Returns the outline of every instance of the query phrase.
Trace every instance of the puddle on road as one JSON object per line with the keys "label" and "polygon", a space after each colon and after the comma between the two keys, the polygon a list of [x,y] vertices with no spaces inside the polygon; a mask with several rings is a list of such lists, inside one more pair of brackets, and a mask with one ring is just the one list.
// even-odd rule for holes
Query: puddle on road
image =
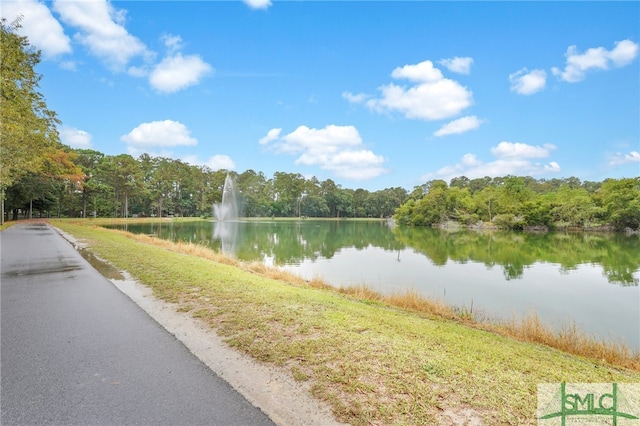
{"label": "puddle on road", "polygon": [[92,253],[86,249],[78,247],[77,250],[82,256],[86,260],[99,272],[108,279],[113,280],[125,280],[124,275],[117,269],[111,265],[103,261],[98,258]]}
{"label": "puddle on road", "polygon": [[38,231],[48,230],[49,228],[46,224],[43,223],[39,224],[26,225],[24,228],[24,229],[29,230],[40,230]]}
{"label": "puddle on road", "polygon": [[35,267],[31,265],[23,264],[13,266],[14,270],[3,271],[2,276],[10,277],[29,276],[47,274],[63,273],[70,272],[82,269],[82,265],[71,263],[57,263],[53,264],[50,262],[48,263],[44,263]]}
{"label": "puddle on road", "polygon": [[25,226],[24,229],[30,231],[41,231],[36,234],[42,236],[47,235],[51,235],[52,231],[51,230],[46,224],[42,223],[43,224],[34,224]]}

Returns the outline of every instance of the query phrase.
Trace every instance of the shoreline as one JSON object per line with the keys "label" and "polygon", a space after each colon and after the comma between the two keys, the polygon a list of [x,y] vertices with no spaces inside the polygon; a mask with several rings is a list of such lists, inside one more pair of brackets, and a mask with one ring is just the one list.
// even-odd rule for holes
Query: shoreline
{"label": "shoreline", "polygon": [[624,231],[617,231],[613,225],[604,225],[589,227],[581,227],[571,226],[559,227],[537,226],[527,226],[521,229],[509,229],[501,228],[495,224],[482,222],[468,225],[453,221],[450,221],[431,225],[432,228],[447,230],[461,230],[484,231],[500,231],[519,232],[546,233],[557,232],[598,234],[596,233],[608,234],[640,235],[640,229],[635,230],[627,227]]}
{"label": "shoreline", "polygon": [[[489,222],[482,222],[466,225],[460,222],[450,221],[442,223],[435,223],[429,226],[401,225],[392,217],[381,218],[325,217],[239,217],[238,221],[244,222],[267,221],[339,221],[380,222],[385,223],[391,227],[401,227],[418,228],[422,227],[440,229],[450,231],[465,230],[481,232],[486,231],[500,231],[534,233],[568,233],[603,234],[640,235],[640,228],[635,230],[628,227],[621,231],[616,230],[613,225],[608,224],[590,227],[567,226],[559,227],[537,226],[528,226],[521,229],[506,229]],[[57,218],[53,217],[28,219],[8,220],[0,227],[0,231],[16,223],[31,221],[44,221],[59,220],[82,221],[99,226],[103,224],[120,224],[181,222],[198,221],[217,222],[216,218],[199,216],[143,217],[113,218],[109,217],[89,218]]]}

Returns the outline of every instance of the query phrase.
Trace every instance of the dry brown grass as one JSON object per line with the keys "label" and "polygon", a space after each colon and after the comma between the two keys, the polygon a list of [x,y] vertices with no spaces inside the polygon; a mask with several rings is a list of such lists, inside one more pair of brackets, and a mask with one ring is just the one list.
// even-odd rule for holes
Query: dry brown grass
{"label": "dry brown grass", "polygon": [[583,331],[574,323],[558,329],[542,322],[536,313],[526,315],[521,318],[505,322],[485,321],[477,321],[472,313],[449,306],[443,302],[425,297],[413,290],[392,294],[383,294],[363,285],[337,288],[318,278],[306,280],[290,272],[267,266],[259,262],[244,263],[203,246],[191,243],[170,241],[147,235],[133,234],[123,231],[117,231],[136,241],[161,247],[165,249],[211,260],[220,263],[235,266],[250,272],[298,286],[303,286],[334,291],[357,300],[383,304],[432,317],[444,318],[461,322],[470,326],[490,331],[519,340],[544,345],[610,365],[640,371],[640,352],[630,350],[624,343],[599,339]]}
{"label": "dry brown grass", "polygon": [[578,327],[576,323],[569,323],[556,330],[552,325],[543,323],[535,311],[519,319],[515,319],[501,324],[492,324],[490,328],[500,333],[521,340],[541,344],[561,350],[568,353],[605,362],[612,365],[621,366],[635,370],[640,371],[640,352],[633,352],[623,342],[612,340],[605,341],[587,333]]}
{"label": "dry brown grass", "polygon": [[174,242],[148,235],[140,234],[134,234],[124,231],[113,231],[118,232],[136,241],[148,244],[151,244],[164,249],[189,255],[200,257],[220,263],[235,266],[239,266],[239,262],[235,259],[200,245],[184,242]]}
{"label": "dry brown grass", "polygon": [[385,302],[401,308],[417,312],[425,312],[435,316],[451,319],[460,319],[460,315],[450,306],[438,300],[426,298],[414,290],[410,290],[403,293],[389,295],[384,298]]}
{"label": "dry brown grass", "polygon": [[251,262],[249,263],[242,263],[239,265],[242,269],[273,279],[297,285],[306,285],[307,282],[299,276],[287,271],[276,268],[269,267],[260,262]]}

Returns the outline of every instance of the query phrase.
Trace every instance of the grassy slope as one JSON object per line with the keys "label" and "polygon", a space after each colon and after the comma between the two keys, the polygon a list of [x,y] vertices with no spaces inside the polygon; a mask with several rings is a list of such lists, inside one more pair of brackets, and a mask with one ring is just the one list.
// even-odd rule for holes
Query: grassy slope
{"label": "grassy slope", "polygon": [[447,424],[452,417],[465,413],[482,417],[487,424],[535,424],[536,396],[537,384],[551,382],[640,382],[640,373],[629,371],[618,371],[599,363],[575,357],[543,346],[525,343],[443,319],[424,317],[374,302],[359,301],[331,291],[293,285],[228,265],[135,241],[128,234],[56,220],[55,225],[79,238],[87,240],[93,252],[152,288],[157,297],[179,304],[175,308],[190,313],[214,326],[230,345],[262,362],[271,363],[288,369],[296,379],[310,381],[315,396],[328,401],[339,419],[356,425],[377,424]]}

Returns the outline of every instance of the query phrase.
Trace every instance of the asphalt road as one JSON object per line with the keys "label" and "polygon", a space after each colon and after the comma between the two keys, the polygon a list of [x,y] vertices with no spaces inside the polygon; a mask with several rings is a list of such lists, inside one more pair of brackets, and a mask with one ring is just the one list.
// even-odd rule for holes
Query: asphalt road
{"label": "asphalt road", "polygon": [[79,253],[51,227],[45,224],[26,223],[16,225],[0,233],[1,266],[0,325],[1,425],[8,425],[259,425],[272,425],[270,419],[205,366],[178,341],[85,261]]}

